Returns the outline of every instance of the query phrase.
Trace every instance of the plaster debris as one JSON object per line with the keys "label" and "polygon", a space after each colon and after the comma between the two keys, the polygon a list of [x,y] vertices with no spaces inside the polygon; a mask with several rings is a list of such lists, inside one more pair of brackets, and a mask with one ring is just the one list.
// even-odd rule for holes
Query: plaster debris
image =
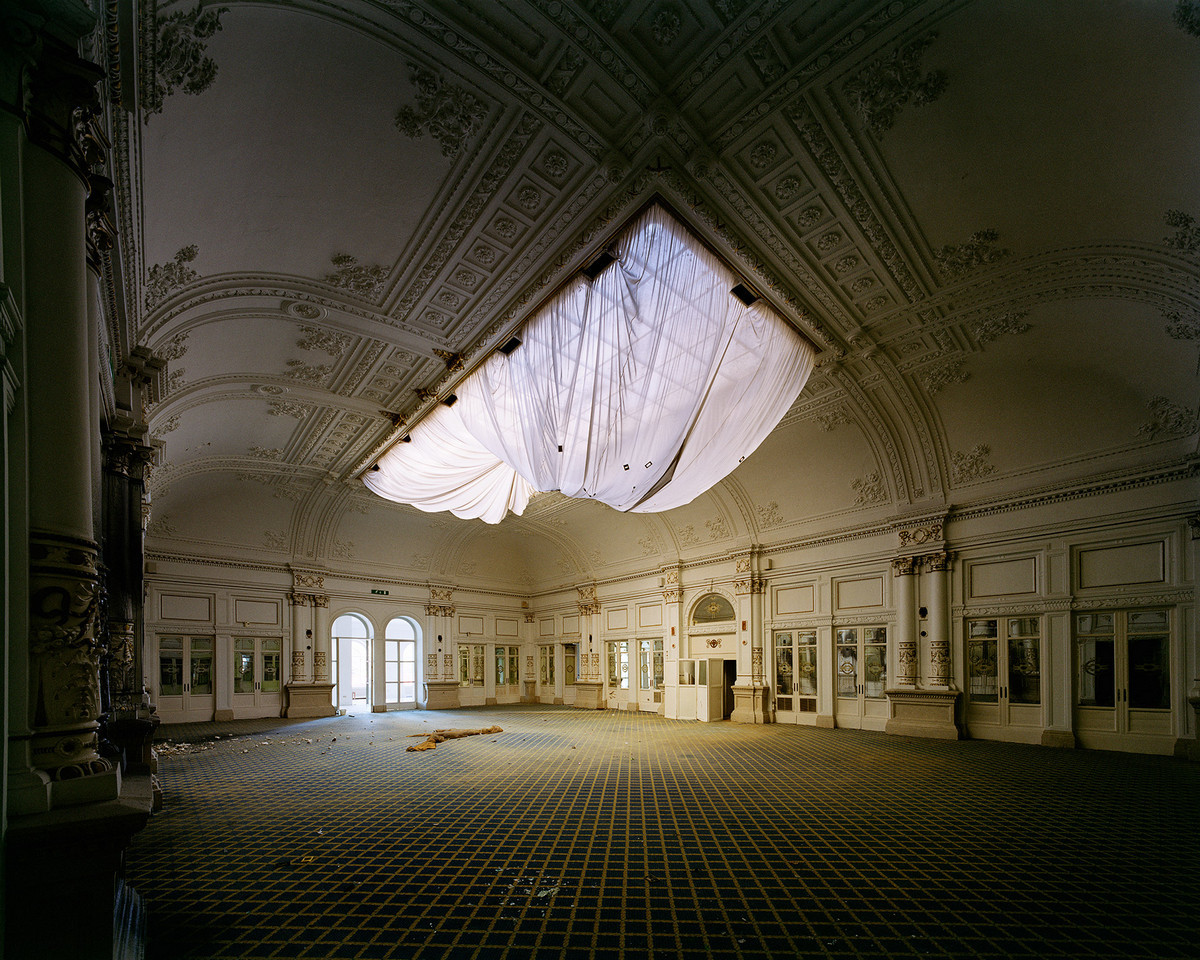
{"label": "plaster debris", "polygon": [[[405,752],[411,752],[435,749],[438,744],[446,740],[478,735],[484,735],[503,732],[502,728],[498,726],[485,727],[487,728],[465,730],[459,729],[438,729],[429,734],[424,742],[408,746]],[[411,734],[412,737],[426,736],[425,734]]]}

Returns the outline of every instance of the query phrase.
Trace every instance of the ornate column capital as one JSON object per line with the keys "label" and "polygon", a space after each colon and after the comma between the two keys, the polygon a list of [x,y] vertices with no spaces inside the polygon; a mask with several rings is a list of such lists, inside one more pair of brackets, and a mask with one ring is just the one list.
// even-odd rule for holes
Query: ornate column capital
{"label": "ornate column capital", "polygon": [[912,556],[906,556],[893,559],[892,564],[892,572],[895,577],[916,575],[920,561],[919,558]]}
{"label": "ornate column capital", "polygon": [[309,601],[314,608],[329,608],[329,596],[321,594],[323,595],[309,595]]}
{"label": "ornate column capital", "polygon": [[923,556],[920,560],[929,572],[944,572],[949,570],[953,560],[953,554],[949,551],[939,551],[939,552]]}

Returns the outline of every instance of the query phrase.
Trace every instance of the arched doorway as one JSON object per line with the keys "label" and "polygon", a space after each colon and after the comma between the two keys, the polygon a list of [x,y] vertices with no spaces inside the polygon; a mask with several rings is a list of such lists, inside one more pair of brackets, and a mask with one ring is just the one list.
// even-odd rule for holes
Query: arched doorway
{"label": "arched doorway", "polygon": [[371,666],[370,647],[374,632],[370,623],[363,615],[351,613],[339,616],[333,623],[331,643],[333,661],[331,675],[334,682],[333,696],[335,705],[341,709],[368,709],[370,705],[371,679]]}
{"label": "arched doorway", "polygon": [[377,691],[376,703],[382,704],[378,709],[414,709],[417,705],[417,660],[420,635],[418,624],[406,617],[396,617],[389,621],[386,627],[384,640],[382,689]]}

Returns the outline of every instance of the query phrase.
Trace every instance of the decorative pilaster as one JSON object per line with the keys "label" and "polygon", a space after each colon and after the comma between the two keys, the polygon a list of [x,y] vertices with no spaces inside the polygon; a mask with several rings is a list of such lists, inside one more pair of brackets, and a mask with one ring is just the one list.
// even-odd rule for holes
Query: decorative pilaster
{"label": "decorative pilaster", "polygon": [[748,723],[769,723],[767,709],[768,693],[763,676],[763,599],[767,583],[760,574],[761,564],[757,546],[746,555],[737,558],[734,588],[738,599],[738,678],[733,686],[734,706],[730,719],[735,722]]}
{"label": "decorative pilaster", "polygon": [[310,595],[310,602],[314,610],[314,658],[314,684],[326,684],[331,683],[329,668],[330,629],[329,620],[329,596],[322,594]]}
{"label": "decorative pilaster", "polygon": [[929,573],[929,653],[930,670],[929,681],[931,686],[949,689],[952,685],[952,671],[948,592],[948,580],[951,557],[948,552],[943,551],[922,558]]}
{"label": "decorative pilaster", "polygon": [[296,684],[309,682],[308,662],[311,655],[314,642],[312,626],[313,620],[308,616],[309,598],[307,594],[292,592],[287,595],[291,613],[292,635],[291,671],[291,683]]}
{"label": "decorative pilaster", "polygon": [[917,560],[913,557],[902,557],[892,561],[892,582],[896,613],[896,621],[892,634],[896,643],[897,667],[897,686],[901,688],[913,688],[917,685],[918,662],[916,628],[917,624],[916,598]]}
{"label": "decorative pilaster", "polygon": [[[460,687],[455,668],[455,656],[453,642],[453,621],[456,611],[453,601],[453,587],[431,586],[429,598],[425,610],[430,636],[436,637],[436,649],[427,655],[428,674],[425,680],[427,709],[456,709],[459,705]],[[482,677],[482,661],[477,668],[473,663],[472,668]]]}
{"label": "decorative pilaster", "polygon": [[599,651],[595,650],[594,636],[598,629],[601,605],[596,596],[595,584],[577,586],[581,638],[577,666],[576,696],[575,707],[587,709],[601,709],[605,708]]}

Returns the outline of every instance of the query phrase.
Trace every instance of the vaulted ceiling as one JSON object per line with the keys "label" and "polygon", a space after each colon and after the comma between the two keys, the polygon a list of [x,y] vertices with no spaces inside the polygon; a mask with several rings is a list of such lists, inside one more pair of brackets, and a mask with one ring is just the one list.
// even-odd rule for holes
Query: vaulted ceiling
{"label": "vaulted ceiling", "polygon": [[[526,594],[761,543],[768,544],[1130,472],[1166,469],[1196,456],[1200,281],[1200,3],[1156,0],[909,0],[660,0],[638,4],[606,0],[233,0],[222,5],[161,4],[142,26],[140,104],[116,137],[123,288],[132,325],[118,336],[169,359],[166,392],[150,411],[162,458],[152,474],[151,550],[162,555],[244,558],[488,586]],[[663,200],[821,349],[815,374],[777,430],[733,475],[688,506],[659,515],[629,514],[548,492],[496,527],[381,501],[362,487],[362,471],[504,339],[628,217],[655,196]]]}

